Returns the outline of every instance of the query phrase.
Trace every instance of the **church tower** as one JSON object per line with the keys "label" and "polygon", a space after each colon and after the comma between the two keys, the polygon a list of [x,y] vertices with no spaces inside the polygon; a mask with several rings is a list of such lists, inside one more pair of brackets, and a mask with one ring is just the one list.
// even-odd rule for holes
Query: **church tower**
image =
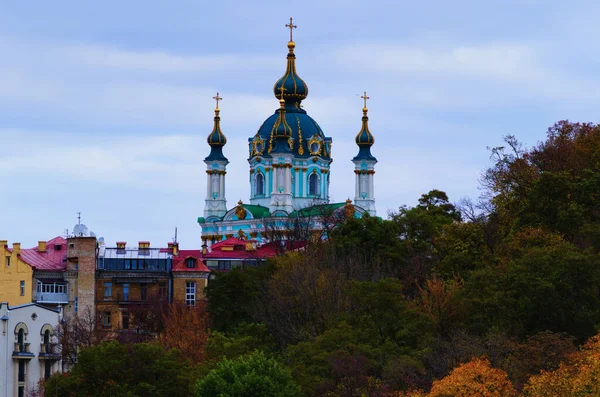
{"label": "church tower", "polygon": [[225,193],[225,183],[226,167],[229,162],[227,158],[223,155],[223,147],[227,141],[225,136],[221,130],[220,123],[220,110],[218,105],[219,101],[223,99],[218,94],[214,97],[216,104],[213,129],[206,140],[211,148],[210,155],[203,160],[207,166],[207,194],[205,202],[204,217],[207,220],[216,217],[220,219],[227,213]]}
{"label": "church tower", "polygon": [[359,148],[359,152],[352,160],[355,165],[355,197],[354,201],[355,205],[364,208],[372,216],[376,215],[374,192],[374,176],[375,172],[374,167],[378,160],[371,154],[370,148],[374,143],[374,138],[369,129],[368,124],[368,116],[367,99],[369,99],[365,91],[362,97],[364,100],[362,123],[362,127],[355,139],[356,143]]}
{"label": "church tower", "polygon": [[329,185],[332,139],[324,134],[317,122],[309,116],[301,104],[308,94],[307,83],[297,74],[295,48],[292,33],[296,27],[290,17],[290,23],[285,25],[290,31],[285,74],[275,82],[273,89],[275,97],[279,100],[279,107],[261,126],[253,137],[249,139],[249,160],[250,170],[251,204],[267,208],[272,215],[288,215],[295,211],[317,204],[329,203]]}

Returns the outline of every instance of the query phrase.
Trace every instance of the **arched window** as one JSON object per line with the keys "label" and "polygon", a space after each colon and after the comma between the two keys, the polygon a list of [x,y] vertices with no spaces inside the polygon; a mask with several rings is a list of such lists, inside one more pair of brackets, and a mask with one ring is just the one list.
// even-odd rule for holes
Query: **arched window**
{"label": "arched window", "polygon": [[187,268],[195,268],[196,266],[196,259],[194,258],[187,258],[186,260],[186,264]]}
{"label": "arched window", "polygon": [[19,352],[23,352],[25,351],[25,347],[24,343],[25,339],[25,333],[23,328],[19,329],[17,339],[17,340],[19,347]]}
{"label": "arched window", "polygon": [[46,330],[44,333],[43,338],[43,343],[47,345],[50,343],[50,339],[51,333],[50,335],[50,330]]}
{"label": "arched window", "polygon": [[319,178],[317,174],[316,173],[312,173],[309,177],[309,195],[313,195],[314,196],[319,195]]}
{"label": "arched window", "polygon": [[263,195],[265,194],[264,183],[264,178],[262,174],[260,173],[259,172],[256,176],[256,195]]}

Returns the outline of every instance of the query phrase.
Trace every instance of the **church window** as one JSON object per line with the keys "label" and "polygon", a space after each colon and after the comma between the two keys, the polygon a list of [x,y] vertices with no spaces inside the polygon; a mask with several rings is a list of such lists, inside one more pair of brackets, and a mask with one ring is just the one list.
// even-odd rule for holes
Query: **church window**
{"label": "church window", "polygon": [[319,152],[320,146],[317,142],[311,144],[311,154],[317,154]]}
{"label": "church window", "polygon": [[319,193],[319,178],[317,174],[316,173],[312,173],[309,177],[309,195],[318,195]]}
{"label": "church window", "polygon": [[256,176],[256,195],[263,195],[265,194],[264,189],[264,178],[262,174],[260,173],[259,172]]}

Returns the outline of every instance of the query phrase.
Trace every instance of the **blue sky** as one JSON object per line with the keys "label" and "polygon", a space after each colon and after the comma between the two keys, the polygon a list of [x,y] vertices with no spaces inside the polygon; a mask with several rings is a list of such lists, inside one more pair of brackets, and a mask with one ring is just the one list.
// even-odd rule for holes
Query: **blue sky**
{"label": "blue sky", "polygon": [[206,136],[211,132],[215,92],[221,93],[222,128],[229,141],[224,150],[230,161],[227,177],[228,206],[249,198],[247,140],[278,106],[271,86],[284,73],[288,31],[283,26],[294,16],[298,71],[311,90],[303,106],[333,140],[332,200],[341,202],[353,194],[354,135],[359,131],[362,103],[357,94],[368,90],[370,127],[377,140],[372,150],[379,160],[375,180],[378,214],[383,216],[402,205],[414,205],[421,194],[435,188],[447,191],[452,201],[478,196],[478,177],[490,163],[486,147],[501,145],[503,135],[513,134],[530,146],[543,139],[547,128],[560,119],[597,122],[600,97],[599,25],[600,3],[589,1],[566,2],[537,0],[404,2],[392,1],[211,2],[179,1],[28,2],[6,0],[0,8],[0,211],[0,238],[30,246],[72,229],[79,210],[85,224],[108,242],[150,240],[154,247],[171,240],[176,226],[183,248],[200,247],[200,229],[196,222],[204,207]]}

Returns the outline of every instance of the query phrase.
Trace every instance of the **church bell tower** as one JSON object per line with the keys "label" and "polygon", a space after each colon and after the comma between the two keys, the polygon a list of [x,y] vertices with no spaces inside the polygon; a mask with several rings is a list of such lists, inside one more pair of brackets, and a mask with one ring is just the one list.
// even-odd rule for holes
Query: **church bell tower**
{"label": "church bell tower", "polygon": [[221,130],[220,123],[220,110],[218,105],[219,101],[223,99],[218,94],[214,97],[216,104],[213,129],[206,140],[211,148],[210,155],[203,160],[207,166],[207,194],[205,202],[204,216],[207,220],[212,217],[222,218],[227,213],[225,193],[225,183],[226,167],[229,161],[223,154],[222,150],[227,141],[225,136]]}
{"label": "church bell tower", "polygon": [[374,143],[374,138],[369,129],[368,124],[368,113],[367,102],[368,98],[366,91],[362,97],[364,100],[362,123],[362,127],[355,139],[356,143],[359,148],[359,152],[352,160],[355,165],[355,196],[354,201],[355,205],[364,208],[372,216],[376,215],[374,192],[374,176],[375,172],[374,167],[378,160],[371,154],[370,148]]}

